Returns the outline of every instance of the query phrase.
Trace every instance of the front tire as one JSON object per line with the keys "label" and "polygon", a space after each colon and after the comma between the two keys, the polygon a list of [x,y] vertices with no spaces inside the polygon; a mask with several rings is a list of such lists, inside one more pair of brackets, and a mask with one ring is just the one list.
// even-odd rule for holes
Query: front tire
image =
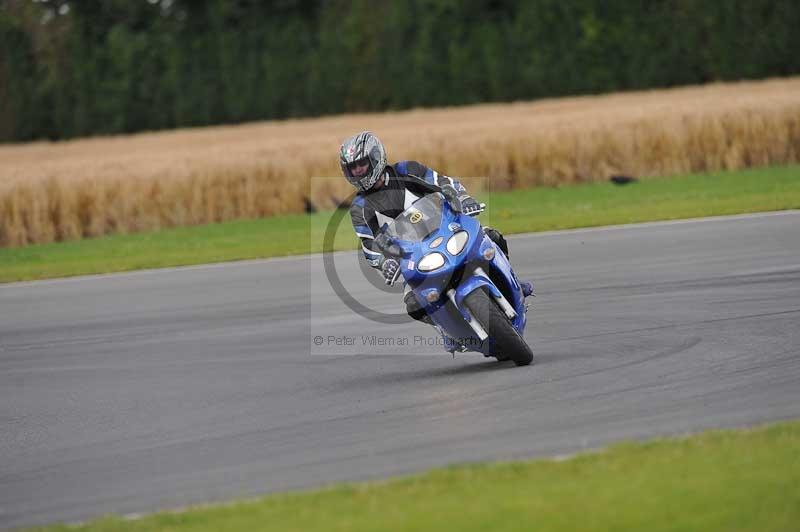
{"label": "front tire", "polygon": [[516,330],[509,319],[490,295],[481,287],[465,296],[464,303],[474,318],[482,325],[489,335],[490,345],[490,355],[502,360],[512,359],[518,367],[530,364],[533,359],[533,354],[529,346]]}

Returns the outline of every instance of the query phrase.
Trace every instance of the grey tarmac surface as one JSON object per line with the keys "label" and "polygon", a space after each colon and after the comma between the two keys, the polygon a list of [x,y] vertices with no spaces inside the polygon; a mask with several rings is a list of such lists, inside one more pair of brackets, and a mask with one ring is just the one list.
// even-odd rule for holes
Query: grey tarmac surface
{"label": "grey tarmac surface", "polygon": [[[324,485],[333,482],[380,478],[458,462],[560,455],[598,447],[622,439],[677,435],[709,428],[742,426],[800,417],[800,211],[783,213],[509,237],[512,261],[520,277],[536,281],[526,337],[536,353],[536,365],[520,368],[469,353],[452,358],[436,345],[425,345],[433,331],[422,324],[383,325],[354,316],[329,289],[319,256],[236,263],[0,286],[0,528],[58,521],[76,521],[111,512],[124,514]],[[365,281],[355,263],[355,253],[337,254],[341,279],[359,301],[383,312],[403,312],[399,294],[381,292]],[[413,347],[375,345],[385,343],[422,339]]]}

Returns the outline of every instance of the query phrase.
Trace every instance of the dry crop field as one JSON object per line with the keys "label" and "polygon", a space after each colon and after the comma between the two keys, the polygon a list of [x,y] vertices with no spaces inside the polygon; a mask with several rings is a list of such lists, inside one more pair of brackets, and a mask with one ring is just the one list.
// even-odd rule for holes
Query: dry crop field
{"label": "dry crop field", "polygon": [[318,208],[328,208],[352,191],[343,179],[316,180],[312,176],[338,176],[337,151],[342,139],[360,130],[371,129],[385,141],[391,159],[418,159],[451,176],[487,176],[493,188],[503,189],[604,180],[615,173],[645,177],[800,162],[800,77],[642,92],[463,107],[278,121],[60,142],[0,145],[0,246],[13,246],[270,215],[303,212],[307,198]]}

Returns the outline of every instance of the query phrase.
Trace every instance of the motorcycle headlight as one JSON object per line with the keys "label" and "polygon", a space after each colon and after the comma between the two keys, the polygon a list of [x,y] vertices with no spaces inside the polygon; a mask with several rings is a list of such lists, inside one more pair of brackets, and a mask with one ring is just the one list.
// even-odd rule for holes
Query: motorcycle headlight
{"label": "motorcycle headlight", "polygon": [[469,239],[469,234],[465,231],[458,231],[449,238],[446,247],[448,252],[453,255],[458,255],[464,248]]}
{"label": "motorcycle headlight", "polygon": [[441,267],[445,264],[445,260],[444,256],[440,253],[436,252],[432,252],[424,256],[419,262],[417,267],[419,271],[426,272],[433,271]]}

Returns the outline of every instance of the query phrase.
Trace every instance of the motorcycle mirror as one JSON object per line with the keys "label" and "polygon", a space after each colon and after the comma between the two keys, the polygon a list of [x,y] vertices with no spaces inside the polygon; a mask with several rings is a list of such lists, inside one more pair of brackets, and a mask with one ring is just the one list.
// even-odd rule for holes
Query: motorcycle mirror
{"label": "motorcycle mirror", "polygon": [[384,251],[393,243],[391,238],[385,233],[379,233],[374,240],[375,245],[377,246],[379,250]]}
{"label": "motorcycle mirror", "polygon": [[396,242],[396,240],[385,233],[381,233],[375,238],[375,243],[379,249],[385,254],[392,257],[399,258],[406,256],[406,254],[402,247]]}
{"label": "motorcycle mirror", "polygon": [[404,253],[401,247],[397,243],[393,243],[384,251],[389,255],[396,257],[403,257]]}

